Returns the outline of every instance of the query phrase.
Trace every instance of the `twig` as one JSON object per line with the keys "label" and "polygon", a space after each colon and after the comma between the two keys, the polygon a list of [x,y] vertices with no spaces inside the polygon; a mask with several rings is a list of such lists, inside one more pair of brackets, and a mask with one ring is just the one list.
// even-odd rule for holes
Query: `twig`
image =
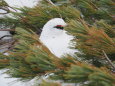
{"label": "twig", "polygon": [[16,11],[17,13],[17,10],[12,7],[8,5],[6,1],[2,0],[1,2],[0,0],[0,3],[4,4],[0,6],[0,10],[1,9],[7,12],[4,13],[0,13],[1,14],[6,14],[10,13],[10,9],[8,8],[10,8]]}
{"label": "twig", "polygon": [[10,10],[9,9],[4,7],[0,7],[0,9],[4,10],[5,11],[7,12],[1,13],[0,14],[6,14],[10,12]]}
{"label": "twig", "polygon": [[17,10],[10,6],[7,6],[12,9],[16,12],[17,12]]}
{"label": "twig", "polygon": [[4,37],[12,37],[12,35],[5,35],[1,37],[0,38],[1,41]]}
{"label": "twig", "polygon": [[104,50],[102,50],[103,53],[106,59],[111,66],[115,69],[115,66],[108,57]]}
{"label": "twig", "polygon": [[0,46],[0,50],[7,49],[1,53],[5,53],[12,49],[13,49],[14,45],[16,42],[16,40],[13,40]]}
{"label": "twig", "polygon": [[13,49],[14,45],[16,42],[16,40],[12,41],[7,50],[2,53],[5,53]]}
{"label": "twig", "polygon": [[47,2],[54,6],[57,6],[50,0],[46,0]]}
{"label": "twig", "polygon": [[15,29],[0,29],[0,31],[15,31]]}
{"label": "twig", "polygon": [[[55,7],[58,7],[50,0],[46,0],[46,1]],[[61,14],[59,13],[60,18],[62,18]]]}

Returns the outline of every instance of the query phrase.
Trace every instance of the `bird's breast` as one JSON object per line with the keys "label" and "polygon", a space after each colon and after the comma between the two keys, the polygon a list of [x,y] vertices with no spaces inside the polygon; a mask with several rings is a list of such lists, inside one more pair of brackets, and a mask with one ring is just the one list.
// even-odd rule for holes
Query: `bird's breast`
{"label": "bird's breast", "polygon": [[41,40],[49,49],[52,53],[59,57],[60,57],[65,54],[69,52],[70,50],[69,46],[71,45],[69,44],[71,39],[73,39],[73,37],[66,34],[61,34],[63,35],[51,36],[48,37],[47,35],[46,38],[45,38]]}

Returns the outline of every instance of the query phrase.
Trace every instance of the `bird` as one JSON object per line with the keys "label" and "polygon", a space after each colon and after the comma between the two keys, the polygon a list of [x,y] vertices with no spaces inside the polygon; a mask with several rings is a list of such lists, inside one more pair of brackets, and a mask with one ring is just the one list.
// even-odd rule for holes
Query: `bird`
{"label": "bird", "polygon": [[43,44],[56,56],[60,58],[68,54],[73,55],[74,55],[75,51],[76,53],[77,51],[76,49],[72,49],[69,47],[74,47],[74,46],[71,41],[72,40],[74,39],[74,36],[67,34],[67,31],[63,30],[65,29],[63,28],[67,26],[67,23],[61,18],[54,18],[50,20],[44,25],[39,39],[40,39]]}
{"label": "bird", "polygon": [[[75,46],[76,43],[73,44],[71,41],[76,37],[73,36],[68,34],[66,30],[64,30],[64,27],[67,27],[67,23],[61,18],[52,18],[54,19],[50,19],[43,27],[41,34],[39,38],[42,43],[56,56],[59,58],[63,58],[61,57],[68,55],[74,56],[75,53],[79,51],[77,49],[73,49]],[[68,85],[72,86],[76,86],[76,83],[64,83],[64,82],[60,80],[56,82],[62,83],[61,84],[62,86],[66,86]],[[46,77],[44,78],[49,82],[51,82],[47,79],[49,76],[49,75]],[[51,76],[53,74],[52,72]],[[72,46],[73,48],[71,48]]]}

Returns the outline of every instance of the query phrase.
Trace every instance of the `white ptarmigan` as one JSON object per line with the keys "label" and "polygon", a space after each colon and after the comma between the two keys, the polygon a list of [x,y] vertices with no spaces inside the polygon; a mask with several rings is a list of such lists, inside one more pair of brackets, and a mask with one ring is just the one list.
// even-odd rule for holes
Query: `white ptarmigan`
{"label": "white ptarmigan", "polygon": [[41,42],[47,47],[48,47],[51,52],[55,55],[60,58],[61,57],[64,55],[68,54],[72,54],[71,55],[75,53],[77,50],[72,49],[70,48],[72,45],[70,41],[73,39],[74,39],[74,37],[70,35],[69,35],[66,33],[68,32],[63,29],[66,25],[67,27],[67,25],[63,19],[61,18],[54,18],[50,20],[44,25],[44,26],[41,33],[40,38]]}
{"label": "white ptarmigan", "polygon": [[[75,36],[69,35],[68,36],[67,31],[64,30],[64,27],[67,26],[67,25],[63,19],[61,18],[54,18],[50,20],[43,26],[43,27],[40,37],[41,42],[47,47],[48,47],[49,50],[55,55],[60,58],[65,55],[67,54],[74,55],[75,52],[77,52],[79,51],[75,49],[71,49],[70,47],[74,47],[74,46],[71,42],[72,39],[73,41],[74,37]],[[64,86],[75,86],[75,83],[62,83],[62,82],[61,80],[61,85]]]}

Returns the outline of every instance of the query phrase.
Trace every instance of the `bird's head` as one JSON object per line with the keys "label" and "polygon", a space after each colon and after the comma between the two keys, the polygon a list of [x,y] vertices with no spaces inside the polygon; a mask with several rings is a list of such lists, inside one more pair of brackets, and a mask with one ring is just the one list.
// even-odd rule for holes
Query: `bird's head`
{"label": "bird's head", "polygon": [[63,19],[61,18],[56,18],[52,19],[49,21],[52,25],[52,29],[54,29],[55,31],[55,29],[59,30],[63,30],[66,25],[67,25]]}
{"label": "bird's head", "polygon": [[58,34],[62,33],[64,28],[67,24],[65,22],[62,18],[54,18],[50,20],[44,25],[43,30],[45,32],[49,33]]}

